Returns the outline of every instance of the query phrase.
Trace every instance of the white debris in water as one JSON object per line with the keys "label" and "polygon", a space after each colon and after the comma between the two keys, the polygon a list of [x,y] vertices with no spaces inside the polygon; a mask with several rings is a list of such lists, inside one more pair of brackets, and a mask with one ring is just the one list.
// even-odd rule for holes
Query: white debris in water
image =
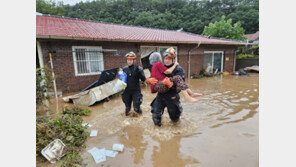
{"label": "white debris in water", "polygon": [[97,136],[97,132],[99,131],[96,130],[91,130],[90,137],[94,137]]}
{"label": "white debris in water", "polygon": [[105,150],[104,153],[106,156],[113,157],[113,158],[119,153],[117,151],[109,150]]}
{"label": "white debris in water", "polygon": [[95,147],[90,150],[87,151],[93,156],[93,157],[96,163],[98,163],[106,161],[106,155],[104,154],[104,150],[106,149],[99,149]]}
{"label": "white debris in water", "polygon": [[123,123],[125,123],[123,124],[127,126],[130,125],[130,122],[126,120],[125,119]]}
{"label": "white debris in water", "polygon": [[113,145],[112,149],[116,151],[123,151],[124,145],[122,144],[113,144]]}
{"label": "white debris in water", "polygon": [[82,126],[86,127],[84,126],[91,127],[92,127],[92,125],[88,123],[82,123]]}
{"label": "white debris in water", "polygon": [[218,96],[223,94],[221,93],[215,93],[211,94],[211,96]]}
{"label": "white debris in water", "polygon": [[252,102],[248,104],[252,105],[258,105],[260,103],[258,102]]}
{"label": "white debris in water", "polygon": [[99,149],[95,147],[87,151],[93,156],[93,157],[96,163],[98,163],[106,161],[106,156],[112,157],[114,158],[118,153],[118,152],[111,150],[106,150],[105,148]]}
{"label": "white debris in water", "polygon": [[246,98],[241,98],[240,101],[248,101],[250,99]]}
{"label": "white debris in water", "polygon": [[231,98],[234,99],[232,98],[237,98],[239,96],[237,95],[233,95],[229,97]]}
{"label": "white debris in water", "polygon": [[257,89],[254,89],[254,92],[257,92]]}
{"label": "white debris in water", "polygon": [[232,91],[225,91],[227,92],[223,92],[226,93],[230,93]]}

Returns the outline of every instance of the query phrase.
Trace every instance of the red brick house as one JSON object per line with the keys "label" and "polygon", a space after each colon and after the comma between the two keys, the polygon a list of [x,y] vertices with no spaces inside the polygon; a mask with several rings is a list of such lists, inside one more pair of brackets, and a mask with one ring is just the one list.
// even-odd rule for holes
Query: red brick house
{"label": "red brick house", "polygon": [[102,70],[118,67],[122,67],[126,65],[126,61],[123,57],[127,52],[134,51],[138,56],[137,63],[146,68],[148,57],[153,51],[163,52],[166,48],[171,47],[176,48],[178,55],[177,59],[179,63],[183,68],[188,76],[201,71],[208,62],[221,71],[233,72],[235,65],[235,50],[238,46],[246,44],[240,42],[222,39],[214,39],[190,33],[134,26],[107,23],[46,15],[36,15],[36,22],[37,60],[37,66],[41,67],[46,66],[50,67],[49,53],[52,54],[53,67],[56,77],[57,90],[64,92],[73,92],[80,91],[98,79]]}

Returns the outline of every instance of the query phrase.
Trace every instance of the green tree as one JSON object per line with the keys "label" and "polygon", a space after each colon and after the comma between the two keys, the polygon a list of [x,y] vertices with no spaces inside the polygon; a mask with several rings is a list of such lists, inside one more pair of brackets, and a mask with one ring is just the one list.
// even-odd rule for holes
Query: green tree
{"label": "green tree", "polygon": [[245,31],[241,26],[240,22],[238,22],[233,25],[232,24],[232,19],[225,20],[225,16],[222,16],[220,21],[216,21],[215,23],[210,23],[209,26],[205,26],[204,30],[202,34],[203,35],[207,36],[209,35],[215,37],[230,39],[237,40],[245,40],[245,35],[244,37]]}
{"label": "green tree", "polygon": [[36,0],[36,11],[44,14],[48,14],[52,15],[63,16],[66,12],[66,10],[63,4],[63,2],[60,2],[56,3],[52,0],[47,1],[43,0]]}
{"label": "green tree", "polygon": [[239,22],[241,23],[241,27],[244,28],[246,33],[254,33],[259,30],[259,0],[99,0],[88,2],[81,2],[74,5],[62,5],[62,3],[55,4],[53,1],[37,0],[37,11],[42,13],[61,16],[62,15],[69,17],[106,22],[141,26],[174,30],[181,28],[188,32],[199,34],[203,32],[205,26],[212,22],[219,21],[224,14],[226,16],[226,20],[231,19],[234,23]]}

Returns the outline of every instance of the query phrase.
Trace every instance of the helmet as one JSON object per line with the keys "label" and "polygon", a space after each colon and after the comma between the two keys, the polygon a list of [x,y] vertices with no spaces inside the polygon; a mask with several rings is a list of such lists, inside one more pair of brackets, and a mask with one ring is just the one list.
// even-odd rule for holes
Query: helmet
{"label": "helmet", "polygon": [[136,59],[136,54],[134,52],[130,52],[128,53],[124,56],[126,59]]}
{"label": "helmet", "polygon": [[175,59],[176,57],[176,52],[174,48],[171,47],[167,49],[166,50],[163,54],[164,57],[169,56],[167,57],[171,58]]}

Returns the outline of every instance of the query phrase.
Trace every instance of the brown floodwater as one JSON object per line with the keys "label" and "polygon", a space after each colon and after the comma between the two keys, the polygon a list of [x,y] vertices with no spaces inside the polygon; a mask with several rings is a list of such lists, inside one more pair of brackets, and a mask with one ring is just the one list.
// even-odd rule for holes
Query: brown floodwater
{"label": "brown floodwater", "polygon": [[[98,136],[89,138],[86,143],[87,147],[81,154],[88,167],[99,166],[107,166],[122,167],[131,166],[135,167],[139,166],[170,167],[200,166],[211,167],[254,167],[259,166],[259,102],[258,98],[259,94],[259,81],[258,74],[252,77],[227,75],[207,78],[187,80],[187,83],[193,91],[203,93],[196,103],[185,103],[181,95],[181,102],[183,107],[183,111],[179,123],[173,124],[170,120],[166,109],[162,118],[163,126],[159,128],[154,126],[151,116],[150,107],[150,103],[157,94],[151,94],[149,87],[142,87],[143,99],[142,108],[144,113],[140,116],[133,114],[127,118],[124,114],[124,105],[119,96],[111,97],[109,101],[102,102],[89,107],[92,111],[90,116],[84,117],[84,122],[94,125],[87,130],[98,130]],[[106,161],[96,165],[92,157],[87,151],[94,147],[110,149],[111,151],[113,143],[120,143],[125,146],[124,151],[119,153],[115,158],[107,157]],[[69,103],[64,103],[61,99],[50,105],[53,110],[59,111],[66,105],[73,105]],[[37,166],[55,166],[54,164],[37,162]]]}

